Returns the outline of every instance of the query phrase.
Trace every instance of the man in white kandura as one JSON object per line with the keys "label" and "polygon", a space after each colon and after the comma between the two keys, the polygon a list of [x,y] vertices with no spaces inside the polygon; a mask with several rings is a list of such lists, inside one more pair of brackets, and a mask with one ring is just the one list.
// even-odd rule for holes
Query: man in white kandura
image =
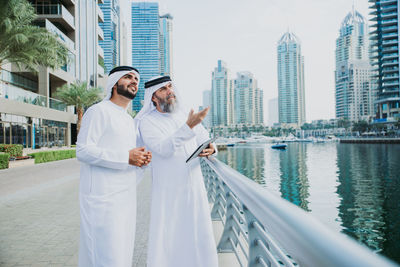
{"label": "man in white kandura", "polygon": [[77,158],[81,162],[80,187],[79,197],[80,201],[80,233],[79,266],[84,267],[100,266],[131,267],[133,254],[136,220],[136,181],[142,173],[141,166],[147,165],[151,159],[151,153],[146,151],[143,147],[137,149],[136,144],[137,135],[135,122],[127,112],[127,107],[129,103],[135,96],[138,90],[139,74],[135,68],[126,66],[119,66],[110,71],[107,84],[107,96],[103,101],[90,107],[84,115],[78,137],[76,150]]}
{"label": "man in white kandura", "polygon": [[[174,92],[173,85],[169,76],[154,78],[145,83],[145,90],[144,105],[134,120],[138,120],[140,135],[146,147],[153,153],[152,168],[152,193],[151,216],[147,261],[147,267],[213,267],[218,265],[216,245],[214,240],[209,206],[199,160],[198,158],[186,163],[186,159],[193,153],[200,144],[209,139],[209,134],[200,123],[206,115],[209,107],[195,114],[192,109],[189,114],[182,111],[179,95]],[[203,150],[200,156],[208,156],[216,152],[212,143],[207,149]]]}

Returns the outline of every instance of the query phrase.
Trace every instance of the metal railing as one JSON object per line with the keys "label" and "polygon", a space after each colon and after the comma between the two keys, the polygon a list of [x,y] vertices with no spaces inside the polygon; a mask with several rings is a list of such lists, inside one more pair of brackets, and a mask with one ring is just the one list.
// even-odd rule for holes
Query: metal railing
{"label": "metal railing", "polygon": [[43,107],[47,107],[47,98],[49,101],[49,108],[61,111],[67,112],[67,105],[63,102],[59,100],[48,97],[26,90],[20,88],[11,84],[7,84],[1,81],[0,82],[0,98],[4,98],[12,100],[19,102],[35,105]]}
{"label": "metal railing", "polygon": [[310,266],[393,266],[398,266],[384,257],[375,254],[369,249],[359,244],[345,235],[334,233],[300,208],[281,198],[272,194],[264,188],[216,159],[201,159],[201,166],[208,194],[209,201],[213,204],[211,214],[212,220],[222,222],[224,229],[217,247],[219,253],[234,253],[241,266]]}

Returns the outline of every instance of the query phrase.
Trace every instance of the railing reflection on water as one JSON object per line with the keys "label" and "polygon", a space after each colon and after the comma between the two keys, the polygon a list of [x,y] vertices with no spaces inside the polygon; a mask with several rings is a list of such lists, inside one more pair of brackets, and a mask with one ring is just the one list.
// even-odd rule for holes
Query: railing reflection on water
{"label": "railing reflection on water", "polygon": [[343,235],[332,232],[300,208],[270,193],[259,185],[217,160],[201,159],[201,165],[206,187],[208,192],[209,201],[213,203],[211,214],[212,219],[223,223],[224,230],[217,248],[219,253],[230,252],[235,254],[241,266],[346,266],[397,266],[396,264],[362,246]]}

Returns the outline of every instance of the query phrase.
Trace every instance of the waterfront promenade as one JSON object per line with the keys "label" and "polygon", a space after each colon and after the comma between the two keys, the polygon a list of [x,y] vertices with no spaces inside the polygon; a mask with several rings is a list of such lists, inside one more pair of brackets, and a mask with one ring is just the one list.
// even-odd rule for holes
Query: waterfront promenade
{"label": "waterfront promenade", "polygon": [[[59,267],[77,266],[78,258],[79,232],[79,204],[78,199],[79,177],[79,162],[75,159],[69,159],[60,161],[8,169],[0,171],[0,267],[19,266],[33,266],[42,267],[46,266]],[[151,196],[151,186],[150,171],[147,171],[143,180],[137,188],[137,222],[135,248],[132,267],[144,267],[146,259]],[[238,264],[232,253],[223,253],[218,256],[220,265],[234,267]],[[222,233],[222,226],[220,222],[213,222],[216,241]]]}
{"label": "waterfront promenade", "polygon": [[[17,266],[77,266],[78,258],[79,232],[79,205],[78,201],[79,165],[76,159],[71,159],[49,163],[3,170],[0,170],[0,267]],[[133,266],[145,266],[148,227],[150,203],[150,192],[151,182],[149,171],[138,188],[138,205],[136,242],[133,262]]]}

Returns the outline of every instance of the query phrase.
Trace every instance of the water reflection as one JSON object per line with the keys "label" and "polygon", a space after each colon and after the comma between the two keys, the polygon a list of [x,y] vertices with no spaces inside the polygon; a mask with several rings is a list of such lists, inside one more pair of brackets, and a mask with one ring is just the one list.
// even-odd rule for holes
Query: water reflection
{"label": "water reflection", "polygon": [[289,145],[287,151],[280,151],[272,150],[269,144],[242,145],[219,152],[218,158],[243,174],[261,184],[268,189],[311,213],[322,222],[335,231],[342,231],[388,257],[400,262],[400,201],[400,145],[382,145],[338,144],[334,143],[316,144],[293,143]]}
{"label": "water reflection", "polygon": [[308,207],[308,203],[307,199],[309,195],[308,191],[309,185],[307,175],[307,168],[306,163],[307,153],[307,144],[301,143],[303,144],[290,145],[289,147],[290,151],[280,151],[280,157],[281,183],[280,188],[281,196],[285,199],[293,203],[307,211],[309,211]]}
{"label": "water reflection", "polygon": [[343,231],[349,235],[354,237],[373,249],[395,258],[400,262],[400,246],[398,243],[400,236],[399,224],[400,220],[399,211],[400,213],[399,205],[400,201],[399,192],[400,148],[398,145],[369,145],[343,144],[338,147],[337,158],[337,162],[339,170],[338,177],[340,184],[337,190],[342,197],[342,201],[339,210],[339,215],[342,219]]}

